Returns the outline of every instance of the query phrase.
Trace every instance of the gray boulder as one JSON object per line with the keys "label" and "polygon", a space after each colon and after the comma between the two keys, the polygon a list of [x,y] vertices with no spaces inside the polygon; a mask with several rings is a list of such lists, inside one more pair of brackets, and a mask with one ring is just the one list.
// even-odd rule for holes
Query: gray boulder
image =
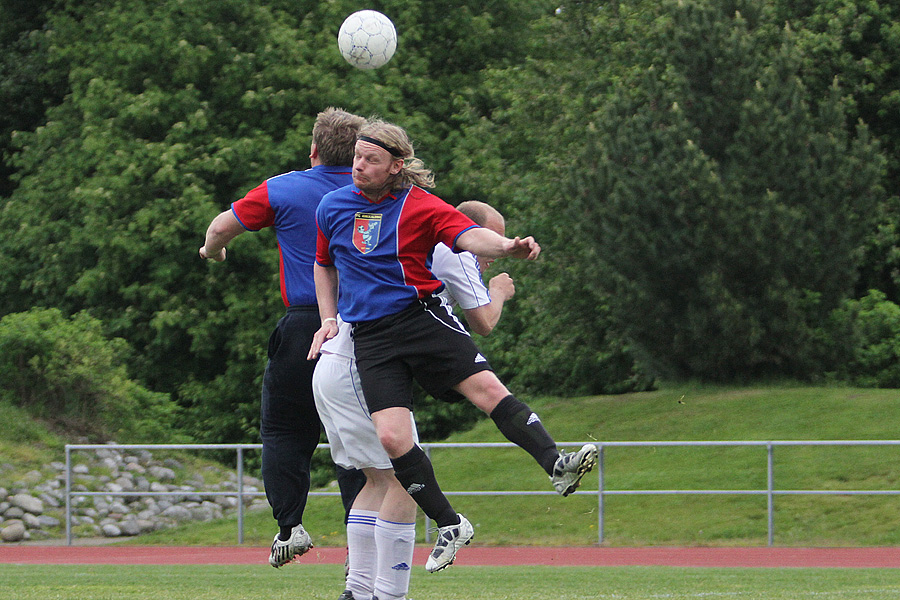
{"label": "gray boulder", "polygon": [[24,511],[32,514],[39,515],[44,511],[43,502],[39,499],[27,494],[17,494],[10,497],[9,501],[12,505],[20,508]]}
{"label": "gray boulder", "polygon": [[12,520],[6,522],[0,532],[0,538],[4,542],[18,542],[25,539],[26,528],[23,522],[18,520]]}
{"label": "gray boulder", "polygon": [[193,516],[190,510],[179,505],[174,505],[162,511],[161,516],[179,521],[187,521],[192,520]]}

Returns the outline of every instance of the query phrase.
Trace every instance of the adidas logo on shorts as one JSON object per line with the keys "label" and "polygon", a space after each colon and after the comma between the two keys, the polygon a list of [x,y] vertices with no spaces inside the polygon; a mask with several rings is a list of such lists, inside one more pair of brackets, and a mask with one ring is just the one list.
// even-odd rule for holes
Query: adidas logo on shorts
{"label": "adidas logo on shorts", "polygon": [[482,363],[487,362],[486,358],[480,353],[478,353],[474,359],[474,363]]}
{"label": "adidas logo on shorts", "polygon": [[420,491],[425,488],[425,484],[415,483],[409,486],[406,491],[410,496]]}

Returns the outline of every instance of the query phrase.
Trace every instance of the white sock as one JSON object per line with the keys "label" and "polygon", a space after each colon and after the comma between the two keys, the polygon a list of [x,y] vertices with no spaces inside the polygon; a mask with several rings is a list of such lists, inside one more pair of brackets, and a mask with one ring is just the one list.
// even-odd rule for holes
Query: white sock
{"label": "white sock", "polygon": [[357,600],[367,600],[372,597],[374,591],[377,555],[375,530],[377,511],[351,509],[346,527],[349,556],[349,573],[347,579],[346,586],[354,595]]}
{"label": "white sock", "polygon": [[375,595],[380,600],[397,600],[405,598],[409,588],[410,577],[415,541],[415,523],[397,523],[380,519],[376,520],[375,535],[378,557],[378,563],[375,582]]}

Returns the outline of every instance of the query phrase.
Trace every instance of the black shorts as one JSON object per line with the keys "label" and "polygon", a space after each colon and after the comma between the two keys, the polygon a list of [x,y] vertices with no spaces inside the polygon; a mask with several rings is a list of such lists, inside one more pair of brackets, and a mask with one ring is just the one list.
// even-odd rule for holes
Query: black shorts
{"label": "black shorts", "polygon": [[451,388],[477,372],[493,370],[468,333],[447,304],[438,297],[429,296],[412,304],[401,312],[378,319],[355,324],[353,330],[357,363],[363,390],[370,413],[397,406],[412,409],[412,382],[414,378],[430,395],[440,399],[455,400],[460,395]]}

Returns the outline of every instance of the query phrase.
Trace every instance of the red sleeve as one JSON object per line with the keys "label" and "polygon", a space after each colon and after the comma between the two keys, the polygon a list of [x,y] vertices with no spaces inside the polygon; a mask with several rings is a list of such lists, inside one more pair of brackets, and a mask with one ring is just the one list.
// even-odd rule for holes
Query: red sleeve
{"label": "red sleeve", "polygon": [[249,192],[241,199],[232,204],[232,210],[239,222],[247,229],[251,231],[257,231],[274,224],[275,214],[269,202],[266,181]]}
{"label": "red sleeve", "polygon": [[474,227],[479,227],[470,218],[442,200],[433,196],[437,201],[434,216],[431,220],[438,241],[442,242],[451,249],[455,248],[455,243],[459,235],[465,231]]}
{"label": "red sleeve", "polygon": [[328,267],[333,265],[329,249],[329,241],[321,230],[317,227],[316,263],[324,267]]}
{"label": "red sleeve", "polygon": [[456,239],[462,232],[473,227],[479,227],[471,219],[440,198],[418,187],[413,187],[403,209],[404,213],[398,232],[402,243],[421,247],[428,251],[441,241],[450,248],[454,248]]}

